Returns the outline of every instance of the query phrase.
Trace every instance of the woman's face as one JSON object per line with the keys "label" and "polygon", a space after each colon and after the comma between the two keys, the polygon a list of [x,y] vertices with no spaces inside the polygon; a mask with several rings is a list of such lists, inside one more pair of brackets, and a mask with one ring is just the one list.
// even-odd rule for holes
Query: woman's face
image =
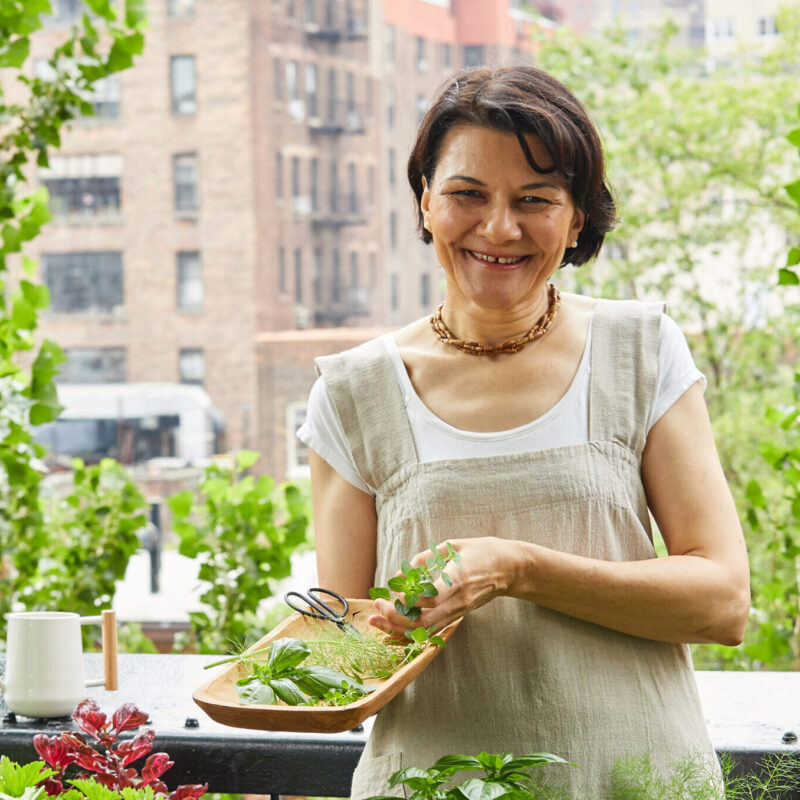
{"label": "woman's face", "polygon": [[[577,237],[583,225],[584,215],[575,206],[564,181],[554,173],[538,173],[529,166],[515,135],[463,123],[453,128],[444,137],[432,184],[424,183],[421,206],[440,263],[446,272],[448,301],[453,302],[460,298],[483,308],[501,310],[524,309],[526,305],[541,303],[543,285],[560,265],[564,251]],[[525,137],[536,163],[545,168],[552,166],[552,159],[541,141],[532,134]]]}

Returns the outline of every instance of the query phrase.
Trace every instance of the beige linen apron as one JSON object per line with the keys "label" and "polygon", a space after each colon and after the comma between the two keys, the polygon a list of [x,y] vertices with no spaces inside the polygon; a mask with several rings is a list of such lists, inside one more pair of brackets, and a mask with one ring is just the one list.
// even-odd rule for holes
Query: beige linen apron
{"label": "beige linen apron", "polygon": [[[628,301],[600,301],[595,308],[592,331],[588,443],[535,452],[419,463],[394,368],[380,340],[317,361],[362,477],[375,490],[378,520],[376,585],[385,585],[403,561],[428,547],[428,541],[487,536],[531,542],[564,552],[613,561],[655,558],[640,468],[646,428],[655,393],[661,308]],[[381,711],[353,779],[352,799],[391,794],[385,783],[391,772],[409,766],[427,767],[446,753],[513,752],[553,752],[580,767],[548,766],[538,772],[578,797],[605,798],[612,764],[627,754],[649,754],[657,766],[668,767],[689,754],[716,763],[701,711],[688,647],[625,635],[524,601],[504,596],[469,614],[447,647],[417,680]]]}

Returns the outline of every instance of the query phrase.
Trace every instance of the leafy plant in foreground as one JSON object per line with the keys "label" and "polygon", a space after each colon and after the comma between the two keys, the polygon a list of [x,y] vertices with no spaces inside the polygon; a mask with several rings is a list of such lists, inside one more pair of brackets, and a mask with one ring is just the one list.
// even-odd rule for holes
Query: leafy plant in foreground
{"label": "leafy plant in foreground", "polygon": [[[86,698],[76,708],[72,717],[83,732],[97,744],[88,744],[84,735],[68,731],[52,737],[40,733],[32,738],[37,752],[49,767],[38,777],[47,795],[64,796],[70,800],[84,796],[91,800],[113,800],[116,796],[114,792],[122,793],[124,800],[144,797],[165,796],[170,800],[195,800],[205,793],[207,785],[183,785],[171,792],[160,778],[173,764],[166,753],[151,753],[155,732],[151,729],[120,742],[119,737],[123,732],[136,729],[147,721],[147,715],[130,703],[122,704],[109,721],[93,699]],[[86,771],[70,781],[65,778],[66,770],[74,765]],[[9,773],[18,780],[30,774],[30,766]],[[140,774],[130,764],[148,755]],[[141,790],[150,789],[149,793],[131,796],[126,790]],[[65,780],[78,791],[65,790]]]}
{"label": "leafy plant in foreground", "polygon": [[[294,638],[282,638],[272,642],[268,649],[246,653],[209,664],[205,669],[236,660],[250,673],[237,681],[237,692],[241,703],[274,705],[278,699],[291,706],[318,704],[321,700],[338,706],[359,698],[373,691],[374,687],[367,686],[334,669],[323,665],[300,667],[301,663],[309,656],[311,651],[306,643]],[[263,661],[264,652],[269,653]]]}
{"label": "leafy plant in foreground", "polygon": [[[453,754],[442,757],[429,770],[412,766],[393,773],[388,780],[388,787],[392,788],[401,785],[410,789],[411,793],[406,792],[406,800],[497,800],[501,798],[534,799],[542,796],[528,771],[548,764],[568,762],[558,756],[546,753],[536,753],[515,757],[508,753],[492,754],[483,752],[475,756]],[[468,778],[455,785],[447,786],[455,774],[464,771],[483,771],[483,777]],[[375,796],[367,800],[390,800],[383,796]]]}

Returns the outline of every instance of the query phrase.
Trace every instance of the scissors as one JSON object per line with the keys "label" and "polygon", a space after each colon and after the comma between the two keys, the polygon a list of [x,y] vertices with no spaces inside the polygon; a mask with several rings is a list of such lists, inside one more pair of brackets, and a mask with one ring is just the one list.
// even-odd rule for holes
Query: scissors
{"label": "scissors", "polygon": [[[349,605],[346,599],[333,591],[317,587],[307,589],[306,595],[293,591],[287,592],[284,596],[284,601],[294,610],[307,617],[332,622],[344,632],[363,638],[361,633],[351,624],[347,621],[346,616],[349,610]],[[330,607],[318,594],[325,594],[337,600],[342,606],[341,612]],[[291,597],[296,597],[306,604],[307,608],[300,608],[291,601]]]}

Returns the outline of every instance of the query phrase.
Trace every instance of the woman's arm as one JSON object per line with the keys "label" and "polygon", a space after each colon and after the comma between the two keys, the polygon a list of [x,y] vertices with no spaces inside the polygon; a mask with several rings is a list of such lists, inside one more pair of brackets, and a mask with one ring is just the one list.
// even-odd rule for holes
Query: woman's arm
{"label": "woman's arm", "polygon": [[[749,610],[749,572],[742,530],[720,465],[700,387],[695,383],[651,429],[643,456],[642,473],[648,502],[668,549],[669,557],[629,562],[613,562],[570,555],[532,544],[487,537],[452,542],[463,558],[461,568],[447,567],[453,581],[452,588],[438,582],[439,596],[419,603],[426,606],[419,621],[411,625],[385,601],[375,602],[379,613],[370,620],[386,632],[419,625],[442,626],[499,595],[517,597],[621,632],[652,639],[677,642],[715,642],[731,645],[741,643]],[[430,553],[417,556],[417,563]]]}
{"label": "woman's arm", "polygon": [[377,525],[374,498],[355,487],[343,478],[318,454],[311,450],[310,457],[316,552],[319,585],[349,598],[368,598],[373,583],[376,565],[376,539]]}

